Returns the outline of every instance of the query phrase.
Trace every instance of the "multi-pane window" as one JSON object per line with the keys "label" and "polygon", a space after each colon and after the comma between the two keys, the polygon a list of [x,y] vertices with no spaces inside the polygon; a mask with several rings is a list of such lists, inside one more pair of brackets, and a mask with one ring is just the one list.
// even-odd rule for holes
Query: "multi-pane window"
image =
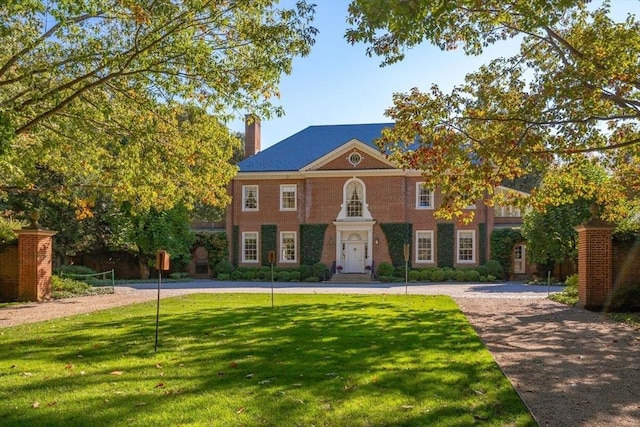
{"label": "multi-pane window", "polygon": [[430,188],[425,187],[425,182],[417,182],[416,185],[416,208],[421,209],[433,209],[434,204],[433,203],[433,193]]}
{"label": "multi-pane window", "polygon": [[247,211],[248,210],[258,210],[258,185],[246,185],[241,188],[243,188],[243,210]]}
{"label": "multi-pane window", "polygon": [[258,262],[258,232],[244,232],[243,235],[243,262]]}
{"label": "multi-pane window", "polygon": [[361,184],[357,181],[353,181],[348,184],[346,191],[347,203],[347,217],[362,217],[363,211],[363,194],[364,192]]}
{"label": "multi-pane window", "polygon": [[416,262],[433,262],[433,231],[416,231]]}
{"label": "multi-pane window", "polygon": [[475,242],[475,232],[466,230],[462,231],[458,231],[458,262],[463,263],[471,263],[475,260],[474,256]]}
{"label": "multi-pane window", "polygon": [[291,185],[280,185],[280,210],[296,210],[296,192],[297,188],[295,184]]}
{"label": "multi-pane window", "polygon": [[296,262],[296,232],[283,232],[280,234],[281,238],[281,261],[286,262]]}

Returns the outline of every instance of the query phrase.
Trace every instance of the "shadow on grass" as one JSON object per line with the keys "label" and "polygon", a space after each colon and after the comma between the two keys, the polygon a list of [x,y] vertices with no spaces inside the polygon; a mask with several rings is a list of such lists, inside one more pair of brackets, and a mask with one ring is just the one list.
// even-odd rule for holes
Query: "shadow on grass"
{"label": "shadow on grass", "polygon": [[0,416],[4,425],[171,425],[195,423],[209,425],[467,425],[480,422],[490,425],[536,425],[453,301],[443,297],[279,295],[279,305],[271,309],[266,295],[218,295],[177,297],[162,301],[159,352],[153,353],[155,333],[155,304],[145,304],[7,330],[0,340],[5,348],[0,376],[12,380],[10,388],[1,386]]}

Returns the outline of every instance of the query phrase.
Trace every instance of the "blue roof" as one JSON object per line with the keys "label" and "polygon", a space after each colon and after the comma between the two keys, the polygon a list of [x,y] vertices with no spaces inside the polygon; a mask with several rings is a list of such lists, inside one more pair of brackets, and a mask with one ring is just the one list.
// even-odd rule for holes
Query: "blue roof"
{"label": "blue roof", "polygon": [[393,127],[395,123],[378,123],[374,124],[358,124],[311,126],[238,163],[241,172],[297,171],[329,153],[352,139],[356,139],[372,147],[377,149],[373,141],[380,137],[383,129]]}

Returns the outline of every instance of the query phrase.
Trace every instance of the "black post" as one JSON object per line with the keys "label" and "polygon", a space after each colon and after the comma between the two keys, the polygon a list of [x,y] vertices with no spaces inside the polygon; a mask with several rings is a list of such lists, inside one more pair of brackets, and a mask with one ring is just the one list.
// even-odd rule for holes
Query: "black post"
{"label": "black post", "polygon": [[158,282],[157,303],[157,309],[156,322],[155,339],[155,343],[154,352],[157,352],[158,341],[159,319],[160,296],[161,282],[161,269],[158,269]]}

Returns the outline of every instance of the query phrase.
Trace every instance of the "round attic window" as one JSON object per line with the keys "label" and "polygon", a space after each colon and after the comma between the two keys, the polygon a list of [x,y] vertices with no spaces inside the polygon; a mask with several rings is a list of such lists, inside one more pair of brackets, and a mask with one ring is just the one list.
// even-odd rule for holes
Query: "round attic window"
{"label": "round attic window", "polygon": [[349,155],[348,159],[349,163],[354,166],[357,166],[362,160],[362,156],[357,152],[353,152]]}

